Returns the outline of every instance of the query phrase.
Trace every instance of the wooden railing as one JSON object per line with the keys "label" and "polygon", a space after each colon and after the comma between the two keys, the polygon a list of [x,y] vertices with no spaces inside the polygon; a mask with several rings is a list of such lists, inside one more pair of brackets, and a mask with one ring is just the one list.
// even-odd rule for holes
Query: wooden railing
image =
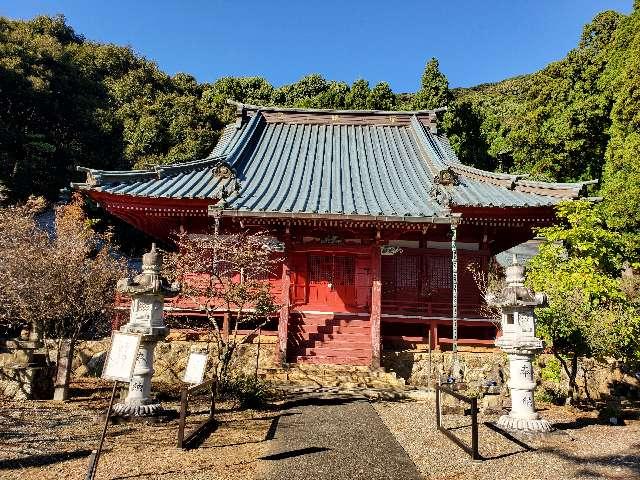
{"label": "wooden railing", "polygon": [[[382,313],[397,313],[439,317],[451,317],[452,313],[452,307],[451,302],[435,302],[412,299],[397,300],[393,299],[386,299],[382,298]],[[478,318],[481,314],[481,304],[477,303],[472,303],[458,302],[458,316],[461,318]]]}
{"label": "wooden railing", "polygon": [[[177,448],[184,449],[188,448],[196,438],[206,434],[215,423],[216,398],[217,390],[217,381],[215,377],[204,382],[190,387],[185,384],[181,390],[181,396],[179,420],[177,439]],[[189,395],[206,388],[211,388],[211,395],[208,416],[203,422],[199,423],[197,427],[189,433],[185,435],[186,418],[188,414]]]}
{"label": "wooden railing", "polygon": [[[471,456],[472,460],[480,460],[478,440],[478,421],[477,417],[478,413],[477,401],[477,397],[469,397],[456,392],[449,388],[441,385],[436,385],[436,421],[437,429],[444,434],[457,445]],[[470,405],[470,408],[465,410],[464,415],[471,415],[471,445],[467,445],[449,430],[442,425],[441,400],[442,393],[449,395]]]}

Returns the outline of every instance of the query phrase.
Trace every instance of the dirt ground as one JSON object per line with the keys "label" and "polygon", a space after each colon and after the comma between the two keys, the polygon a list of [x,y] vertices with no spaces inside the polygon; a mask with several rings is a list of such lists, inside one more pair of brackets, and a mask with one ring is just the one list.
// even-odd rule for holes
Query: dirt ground
{"label": "dirt ground", "polygon": [[[182,451],[176,448],[177,420],[155,425],[125,424],[110,426],[97,472],[96,479],[242,479],[253,478],[258,458],[265,454],[269,428],[277,412],[245,410],[237,411],[231,403],[218,404],[218,427],[197,449]],[[0,400],[0,479],[84,479],[91,450],[96,448],[102,425],[95,417],[106,410],[111,389],[107,384],[95,391],[97,384],[74,384],[72,401],[64,403],[40,401],[17,401]],[[189,417],[187,429],[192,428],[205,417],[197,414]],[[162,402],[165,408],[179,408],[175,398],[168,398]],[[196,402],[190,407],[194,413],[206,411],[205,404]]]}
{"label": "dirt ground", "polygon": [[[382,419],[425,477],[431,479],[508,479],[512,480],[603,479],[640,479],[640,423],[637,405],[632,405],[627,411],[629,417],[623,425],[615,426],[600,424],[594,411],[581,411],[570,408],[545,405],[538,408],[542,416],[554,424],[556,431],[542,436],[517,436],[518,444],[488,426],[497,420],[496,416],[479,416],[479,451],[484,460],[473,462],[469,456],[435,428],[435,412],[432,403],[414,402],[381,402],[374,405]],[[468,445],[471,437],[470,418],[458,415],[444,415],[442,424]]]}
{"label": "dirt ground", "polygon": [[[598,421],[594,412],[573,410],[565,407],[542,406],[541,413],[556,426],[556,432],[542,437],[519,437],[517,444],[483,423],[495,421],[496,417],[480,417],[480,452],[485,460],[476,462],[435,429],[434,406],[428,402],[401,401],[375,403],[374,407],[383,421],[426,479],[640,479],[640,423],[637,405],[631,407],[624,426],[603,425]],[[196,449],[184,451],[176,449],[177,420],[154,425],[126,424],[110,426],[96,479],[249,479],[259,477],[264,457],[269,455],[279,410],[239,410],[228,402],[219,404],[217,429]],[[96,448],[102,425],[96,417],[106,409],[110,386],[94,381],[74,384],[72,401],[64,403],[41,401],[11,401],[0,398],[0,479],[84,479],[91,450]],[[447,415],[444,424],[464,440],[470,439],[469,417]],[[192,428],[205,417],[206,403],[193,403],[187,429]],[[178,408],[177,396],[160,392],[165,408]]]}

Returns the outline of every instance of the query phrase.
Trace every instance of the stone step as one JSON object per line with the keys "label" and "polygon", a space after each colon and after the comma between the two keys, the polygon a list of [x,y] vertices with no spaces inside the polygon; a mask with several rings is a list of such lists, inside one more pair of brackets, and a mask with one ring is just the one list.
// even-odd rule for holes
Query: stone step
{"label": "stone step", "polygon": [[[305,362],[291,365],[285,368],[272,368],[261,370],[260,374],[261,378],[272,382],[276,385],[294,385],[308,387],[354,388],[391,389],[402,390],[406,388],[404,379],[400,378],[393,372],[387,372],[381,368],[373,368],[369,367],[370,359],[369,355],[354,358],[352,353],[348,360],[325,355],[301,356],[296,358]],[[358,361],[362,365],[353,365],[353,361]],[[341,361],[348,361],[348,363],[340,364]]]}

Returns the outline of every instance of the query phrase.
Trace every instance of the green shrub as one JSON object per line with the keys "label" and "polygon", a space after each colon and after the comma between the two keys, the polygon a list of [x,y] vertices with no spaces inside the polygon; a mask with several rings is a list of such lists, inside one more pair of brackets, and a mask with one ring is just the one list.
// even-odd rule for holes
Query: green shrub
{"label": "green shrub", "polygon": [[562,379],[562,370],[561,365],[558,359],[553,357],[550,357],[540,361],[541,371],[541,379],[546,382],[561,383]]}
{"label": "green shrub", "polygon": [[236,400],[241,408],[252,408],[254,409],[263,407],[266,403],[269,393],[267,384],[254,376],[240,375],[228,379],[226,383],[219,385],[219,394],[223,398]]}
{"label": "green shrub", "polygon": [[567,391],[558,384],[559,383],[550,382],[548,383],[544,383],[537,388],[535,393],[535,397],[536,401],[558,405],[564,405],[567,397]]}

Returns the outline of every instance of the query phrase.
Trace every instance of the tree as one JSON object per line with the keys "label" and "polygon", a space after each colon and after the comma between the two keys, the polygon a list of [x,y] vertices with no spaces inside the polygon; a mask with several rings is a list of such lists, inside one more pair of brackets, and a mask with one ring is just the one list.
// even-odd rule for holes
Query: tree
{"label": "tree", "polygon": [[395,96],[387,82],[380,82],[371,90],[367,98],[367,108],[378,110],[394,110],[396,102]]}
{"label": "tree", "polygon": [[357,110],[363,110],[368,108],[367,105],[368,98],[370,93],[369,82],[364,79],[358,79],[353,82],[349,91],[346,96],[345,102],[348,109]]}
{"label": "tree", "polygon": [[538,253],[529,263],[528,283],[535,291],[543,291],[548,295],[549,303],[547,307],[538,309],[538,327],[553,353],[561,364],[569,379],[569,396],[574,397],[577,392],[576,378],[579,357],[614,358],[629,361],[640,360],[640,311],[637,303],[626,295],[620,277],[620,273],[626,253],[626,243],[623,236],[607,228],[598,209],[586,201],[562,202],[557,208],[557,215],[562,224],[541,229],[537,232],[546,239]]}
{"label": "tree", "polygon": [[96,234],[84,213],[81,198],[77,196],[70,205],[58,207],[55,211],[55,229],[51,232],[46,231],[38,224],[38,215],[46,206],[42,199],[32,199],[22,205],[0,209],[0,320],[30,326],[42,340],[54,339],[58,341],[58,376],[56,399],[67,399],[70,365],[76,341],[83,335],[100,335],[110,330],[109,318],[114,305],[116,280],[126,275],[126,263],[118,258],[109,234]]}
{"label": "tree", "polygon": [[413,96],[413,108],[416,110],[433,109],[449,105],[453,98],[449,88],[448,80],[445,75],[440,72],[438,59],[432,57],[426,64],[422,77],[420,90]]}
{"label": "tree", "polygon": [[604,203],[608,224],[628,234],[634,244],[635,258],[640,260],[640,106],[640,9],[636,5],[632,15],[622,19],[614,37],[610,62],[602,80],[610,89],[613,102],[611,113],[610,141],[607,145],[603,187]]}
{"label": "tree", "polygon": [[[210,339],[214,346],[217,357],[216,374],[223,388],[230,386],[233,374],[230,370],[241,345],[249,341],[279,308],[272,295],[268,279],[282,263],[269,248],[269,240],[264,234],[242,232],[234,234],[197,236],[182,234],[177,238],[177,252],[169,255],[165,264],[168,276],[175,278],[182,286],[180,295],[195,303],[208,319]],[[218,319],[222,313],[230,314],[234,327],[227,332],[218,323]],[[252,330],[248,335],[239,336],[239,329]]]}

